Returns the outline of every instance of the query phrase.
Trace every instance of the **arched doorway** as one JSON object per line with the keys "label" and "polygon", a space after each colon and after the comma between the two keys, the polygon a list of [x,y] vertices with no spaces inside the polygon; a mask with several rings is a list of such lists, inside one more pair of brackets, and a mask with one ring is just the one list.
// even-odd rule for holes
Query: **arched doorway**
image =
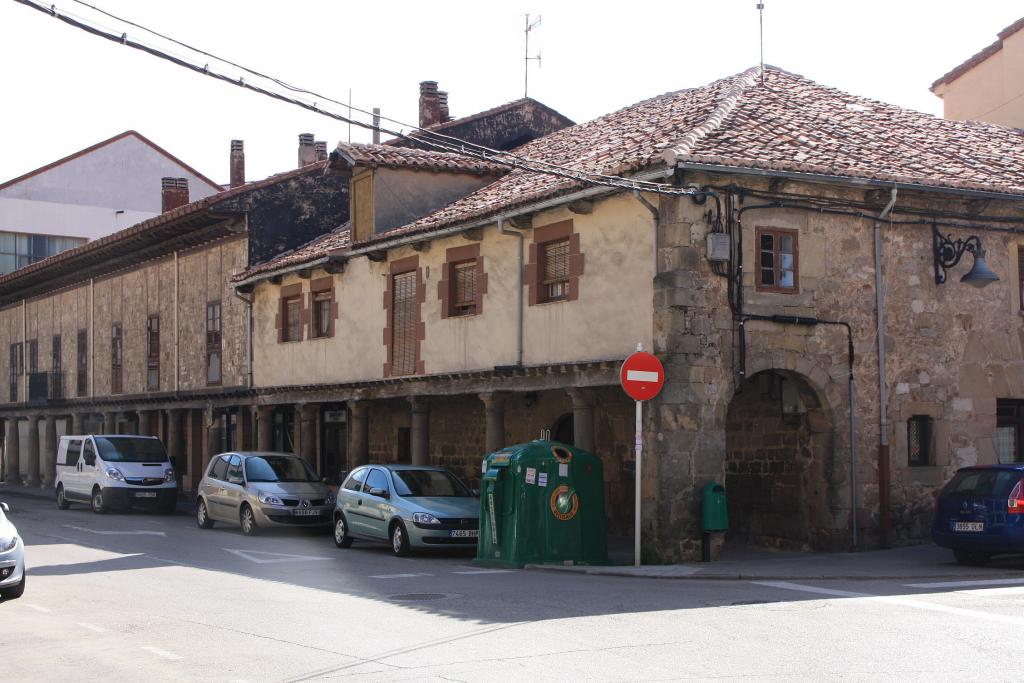
{"label": "arched doorway", "polygon": [[574,440],[574,417],[573,413],[565,413],[558,418],[554,423],[551,429],[551,440],[570,445],[575,445]]}
{"label": "arched doorway", "polygon": [[743,383],[729,404],[726,427],[726,485],[730,520],[729,538],[754,545],[790,549],[833,549],[837,542],[837,532],[827,501],[837,499],[839,483],[835,479],[834,432],[831,413],[823,398],[804,377],[791,371],[767,370],[753,375]]}

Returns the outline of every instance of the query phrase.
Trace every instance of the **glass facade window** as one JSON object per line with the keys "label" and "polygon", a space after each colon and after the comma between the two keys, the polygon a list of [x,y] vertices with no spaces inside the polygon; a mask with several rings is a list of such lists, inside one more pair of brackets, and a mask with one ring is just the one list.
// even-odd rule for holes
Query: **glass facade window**
{"label": "glass facade window", "polygon": [[0,275],[8,273],[66,250],[83,245],[88,241],[84,238],[37,235],[0,231]]}

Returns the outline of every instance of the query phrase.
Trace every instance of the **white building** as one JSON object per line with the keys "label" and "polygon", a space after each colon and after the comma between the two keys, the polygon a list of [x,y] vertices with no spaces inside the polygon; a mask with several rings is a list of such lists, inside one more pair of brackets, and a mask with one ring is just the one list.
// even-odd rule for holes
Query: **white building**
{"label": "white building", "polygon": [[219,192],[223,188],[135,131],[128,131],[6,182],[0,184],[0,275],[38,260],[130,226],[182,204]]}

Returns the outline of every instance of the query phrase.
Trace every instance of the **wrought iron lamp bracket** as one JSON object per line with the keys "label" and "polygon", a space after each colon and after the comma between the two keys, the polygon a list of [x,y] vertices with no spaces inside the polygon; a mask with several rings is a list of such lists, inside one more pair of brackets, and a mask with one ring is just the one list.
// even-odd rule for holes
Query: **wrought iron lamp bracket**
{"label": "wrought iron lamp bracket", "polygon": [[980,239],[976,234],[963,239],[952,240],[950,236],[942,235],[938,230],[937,225],[933,223],[932,227],[934,266],[935,280],[936,284],[943,284],[947,278],[947,269],[954,267],[959,263],[966,251],[976,256],[981,252],[981,244]]}

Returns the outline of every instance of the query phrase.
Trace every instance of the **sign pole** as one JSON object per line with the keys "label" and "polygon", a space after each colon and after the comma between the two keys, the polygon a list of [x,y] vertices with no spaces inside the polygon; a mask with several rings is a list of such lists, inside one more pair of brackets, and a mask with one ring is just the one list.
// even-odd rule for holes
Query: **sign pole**
{"label": "sign pole", "polygon": [[635,427],[635,495],[634,548],[634,567],[641,567],[641,501],[642,479],[642,401],[637,400],[635,404],[636,408]]}

